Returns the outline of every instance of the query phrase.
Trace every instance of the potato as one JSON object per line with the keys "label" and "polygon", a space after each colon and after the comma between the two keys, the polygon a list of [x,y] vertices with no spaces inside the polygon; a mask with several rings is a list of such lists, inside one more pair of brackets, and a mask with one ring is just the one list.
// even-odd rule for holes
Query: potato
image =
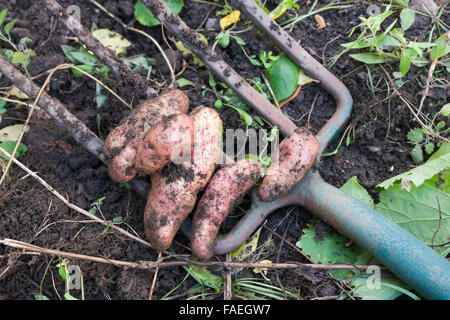
{"label": "potato", "polygon": [[144,215],[144,224],[147,238],[154,248],[159,251],[168,250],[181,224],[194,208],[197,198],[197,194],[206,186],[214,171],[220,153],[222,125],[221,119],[215,110],[201,106],[196,108],[191,115],[194,125],[194,145],[191,163],[183,163],[178,165],[171,163],[160,171],[156,171],[151,177],[152,187],[148,197]]}
{"label": "potato", "polygon": [[134,161],[134,157],[136,154],[136,150],[131,150],[131,146],[137,147],[137,142],[141,140],[152,126],[161,121],[164,116],[169,116],[175,114],[182,114],[187,112],[189,108],[189,100],[183,92],[177,89],[173,89],[158,97],[144,102],[135,109],[132,112],[119,126],[112,130],[106,139],[103,148],[103,152],[106,158],[111,160],[109,167],[110,177],[114,180],[120,182],[125,182],[130,180],[135,176]]}
{"label": "potato", "polygon": [[143,139],[138,143],[135,164],[136,171],[141,174],[151,174],[155,171],[165,166],[167,163],[176,161],[181,164],[182,157],[187,155],[190,157],[192,148],[194,141],[194,124],[192,119],[187,115],[181,114],[179,115],[171,115],[167,117],[163,116],[163,120],[151,128]]}
{"label": "potato", "polygon": [[264,178],[258,190],[258,197],[263,201],[273,201],[289,193],[298,182],[300,181],[313,165],[319,151],[320,145],[316,138],[308,129],[302,127],[297,129],[288,137],[281,142],[279,148],[271,165],[268,169]]}
{"label": "potato", "polygon": [[137,143],[131,143],[124,148],[119,154],[113,158],[108,167],[108,172],[111,179],[117,182],[127,182],[131,180],[136,175],[136,171],[134,167],[136,152],[137,148],[136,147]]}
{"label": "potato", "polygon": [[213,256],[215,247],[215,241],[220,227],[222,223],[241,196],[247,192],[259,179],[264,169],[260,162],[254,159],[244,159],[227,166],[216,172],[210,181],[202,197],[197,205],[193,218],[193,224],[191,236],[191,246],[194,254],[201,260],[208,260]]}

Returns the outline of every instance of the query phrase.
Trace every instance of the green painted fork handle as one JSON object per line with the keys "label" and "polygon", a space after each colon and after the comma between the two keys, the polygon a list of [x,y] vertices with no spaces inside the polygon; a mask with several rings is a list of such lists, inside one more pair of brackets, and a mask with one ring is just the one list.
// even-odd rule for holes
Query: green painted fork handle
{"label": "green painted fork handle", "polygon": [[429,299],[450,299],[450,262],[429,247],[423,242],[378,212],[342,191],[323,181],[319,174],[311,170],[289,195],[273,202],[261,202],[254,194],[252,207],[229,234],[218,240],[215,254],[227,253],[235,249],[251,235],[270,213],[279,208],[289,205],[299,205],[309,210],[375,256],[389,269],[425,297]]}

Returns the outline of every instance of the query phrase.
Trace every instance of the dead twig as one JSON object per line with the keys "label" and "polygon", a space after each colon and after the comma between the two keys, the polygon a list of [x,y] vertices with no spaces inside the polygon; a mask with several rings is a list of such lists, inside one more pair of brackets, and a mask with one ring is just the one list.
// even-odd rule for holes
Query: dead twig
{"label": "dead twig", "polygon": [[369,265],[360,265],[338,264],[333,265],[311,264],[304,264],[295,262],[266,264],[266,263],[223,262],[221,261],[208,261],[204,262],[180,258],[177,256],[171,256],[180,260],[166,262],[162,259],[157,261],[147,261],[131,262],[79,254],[50,249],[41,247],[24,242],[5,238],[0,243],[13,248],[22,249],[30,252],[34,252],[78,260],[85,260],[99,263],[112,264],[119,267],[128,268],[141,269],[146,270],[150,269],[172,267],[179,266],[194,265],[204,267],[219,266],[225,268],[248,268],[252,269],[256,268],[277,269],[295,269],[308,268],[320,270],[364,270],[370,267]]}
{"label": "dead twig", "polygon": [[428,94],[430,82],[437,64],[437,59],[436,59],[431,62],[426,82],[425,89],[424,93],[421,99],[418,110],[418,114],[420,114],[422,108],[425,100]]}

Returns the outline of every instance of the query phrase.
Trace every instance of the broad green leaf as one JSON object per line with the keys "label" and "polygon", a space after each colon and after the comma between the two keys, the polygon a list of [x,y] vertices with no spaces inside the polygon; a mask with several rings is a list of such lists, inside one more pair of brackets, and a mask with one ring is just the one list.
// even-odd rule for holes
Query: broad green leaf
{"label": "broad green leaf", "polygon": [[[364,300],[393,300],[410,288],[409,286],[390,272],[380,270],[380,288],[371,288],[368,284],[369,277],[373,275],[373,272],[363,271],[356,276],[351,281],[351,286],[354,287],[351,294]],[[383,266],[380,262],[368,252],[365,251],[359,255],[355,264]],[[392,288],[394,286],[400,289]]]}
{"label": "broad green leaf", "polygon": [[36,52],[35,51],[30,49],[27,49],[22,52],[20,51],[14,52],[13,57],[12,55],[11,63],[15,65],[19,65],[23,67],[23,68],[27,68],[30,63],[31,59],[31,58],[36,56]]}
{"label": "broad green leaf", "polygon": [[77,63],[80,62],[76,60],[72,55],[72,53],[77,51],[78,50],[74,47],[66,45],[60,45],[61,48],[65,56],[73,63]]}
{"label": "broad green leaf", "polygon": [[428,155],[429,155],[434,151],[435,147],[434,143],[430,142],[428,142],[425,146],[425,150]]}
{"label": "broad green leaf", "polygon": [[350,54],[350,58],[351,57],[356,60],[367,64],[376,64],[383,63],[387,61],[386,57],[383,56],[376,53],[368,52],[364,53]]}
{"label": "broad green leaf", "polygon": [[298,66],[287,57],[286,55],[282,54],[279,59],[273,62],[269,68],[264,72],[268,80],[276,98],[279,102],[283,101],[289,98],[298,89],[299,73],[300,71]]}
{"label": "broad green leaf", "polygon": [[98,59],[90,53],[90,52],[83,48],[79,48],[81,49],[77,51],[71,53],[71,55],[76,61],[78,63],[94,66],[95,65],[98,63]]}
{"label": "broad green leaf", "polygon": [[447,33],[443,33],[435,42],[436,46],[433,47],[430,53],[430,59],[433,60],[438,59],[442,57],[450,52],[450,45],[447,38]]}
{"label": "broad green leaf", "polygon": [[214,274],[206,268],[193,265],[189,265],[187,266],[183,266],[183,267],[197,282],[203,286],[205,286],[210,287],[214,289],[218,292],[221,290],[223,283],[223,278],[220,276]]}
{"label": "broad green leaf", "polygon": [[4,114],[7,111],[5,107],[7,102],[4,100],[0,100],[0,114]]}
{"label": "broad green leaf", "polygon": [[[328,264],[345,263],[355,263],[358,255],[362,252],[362,249],[355,245],[348,247],[346,245],[349,240],[344,236],[335,232],[326,234],[322,240],[316,240],[316,234],[314,230],[314,223],[307,228],[302,230],[304,234],[300,238],[297,244],[302,250],[306,254],[316,263]],[[345,270],[336,270],[331,272],[336,277],[340,279],[349,279],[355,275],[353,271]]]}
{"label": "broad green leaf", "polygon": [[4,30],[6,34],[9,34],[11,30],[12,30],[14,26],[17,21],[17,19],[15,19],[13,20],[4,26]]}
{"label": "broad green leaf", "polygon": [[[24,126],[23,124],[16,124],[0,129],[0,142],[12,141],[16,141],[18,140],[22,130],[23,130]],[[25,129],[25,133],[29,130],[29,126],[28,125]]]}
{"label": "broad green leaf", "polygon": [[407,74],[410,69],[411,65],[411,61],[410,57],[405,54],[401,57],[399,68],[400,71],[403,75],[404,76]]}
{"label": "broad green leaf", "polygon": [[[81,65],[77,65],[77,69],[78,68],[88,73],[92,74],[96,66],[83,64]],[[83,75],[83,73],[78,70],[71,68],[72,71],[76,77],[82,77]]]}
{"label": "broad green leaf", "polygon": [[419,42],[409,41],[407,47],[412,49],[416,52],[418,56],[422,56],[423,52],[423,49],[426,49],[437,45],[434,43],[423,42]]}
{"label": "broad green leaf", "polygon": [[423,162],[423,152],[421,146],[418,144],[416,144],[412,150],[411,149],[410,155],[414,163],[418,164],[422,162]]}
{"label": "broad green leaf", "polygon": [[70,275],[66,267],[64,266],[60,266],[58,270],[60,277],[65,281],[70,281]]}
{"label": "broad green leaf", "polygon": [[94,31],[91,34],[105,46],[114,51],[117,55],[125,54],[127,50],[132,44],[125,38],[120,34],[116,32],[112,31],[108,29],[98,29]]}
{"label": "broad green leaf", "polygon": [[450,114],[450,103],[446,103],[448,104],[445,104],[442,108],[439,113],[443,115],[444,116],[449,116]]}
{"label": "broad green leaf", "polygon": [[[0,147],[2,148],[7,152],[10,154],[12,154],[17,143],[17,141],[8,141],[0,143]],[[24,144],[20,143],[15,156],[16,159],[19,158],[27,152],[28,148]],[[0,157],[5,158],[3,159],[9,160],[9,158],[7,155],[2,152],[0,152]]]}
{"label": "broad green leaf", "polygon": [[404,31],[405,31],[411,27],[414,22],[415,18],[415,12],[412,10],[408,8],[403,8],[400,14],[401,26]]}
{"label": "broad green leaf", "polygon": [[412,129],[408,132],[407,137],[408,141],[409,141],[413,143],[421,143],[424,138],[423,134],[423,130],[420,128],[416,128]]}
{"label": "broad green leaf", "polygon": [[232,256],[236,258],[238,261],[242,261],[248,258],[249,257],[256,251],[258,243],[261,230],[260,228],[257,232],[243,243],[242,243],[240,247],[236,249],[232,252]]}
{"label": "broad green leaf", "polygon": [[179,78],[181,79],[177,79],[176,82],[177,83],[179,87],[192,86],[196,87],[195,86],[190,80],[183,78]]}
{"label": "broad green leaf", "polygon": [[1,11],[0,14],[0,26],[4,23],[8,10],[9,9],[5,9]]}
{"label": "broad green leaf", "polygon": [[348,180],[340,189],[346,193],[357,199],[362,202],[368,206],[372,208],[374,207],[374,202],[372,198],[365,188],[362,186],[357,182],[357,178],[358,177],[354,176]]}
{"label": "broad green leaf", "polygon": [[[380,202],[376,206],[376,210],[430,246],[434,237],[433,245],[442,244],[448,242],[448,238],[450,234],[450,194],[441,188],[437,187],[436,183],[438,179],[437,175],[432,178],[421,183],[419,187],[411,186],[410,191],[402,190],[400,185],[396,184],[388,189],[380,191]],[[447,248],[444,247],[435,247],[434,249],[440,253]]]}
{"label": "broad green leaf", "polygon": [[[149,27],[156,26],[161,24],[155,17],[151,11],[143,4],[141,0],[138,0],[134,7],[134,14],[137,20],[143,25]],[[164,0],[164,2],[168,3],[171,11],[175,14],[179,14],[182,9],[184,4],[183,0]]]}
{"label": "broad green leaf", "polygon": [[410,190],[412,182],[416,188],[419,186],[426,180],[431,178],[438,173],[450,167],[450,143],[443,143],[437,152],[436,152],[423,164],[417,167],[399,175],[393,177],[377,185],[377,187],[387,189],[393,185],[395,181],[401,180],[402,189]]}

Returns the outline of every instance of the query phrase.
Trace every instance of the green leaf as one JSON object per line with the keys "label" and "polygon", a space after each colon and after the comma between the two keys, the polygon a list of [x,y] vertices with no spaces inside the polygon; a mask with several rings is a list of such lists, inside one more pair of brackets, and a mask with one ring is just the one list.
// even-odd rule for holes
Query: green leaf
{"label": "green leaf", "polygon": [[5,33],[9,35],[10,31],[12,30],[14,26],[17,21],[17,19],[15,19],[13,20],[4,26],[4,29]]}
{"label": "green leaf", "polygon": [[4,100],[0,100],[0,114],[4,114],[7,111],[5,107],[6,105],[6,101]]}
{"label": "green leaf", "polygon": [[[12,154],[17,143],[16,141],[5,141],[7,142],[2,142],[0,145],[0,147],[10,154]],[[27,152],[28,148],[24,144],[20,143],[18,148],[16,152],[15,158],[19,158]],[[9,160],[9,157],[5,154],[2,152],[0,152],[0,157],[5,158],[3,159]]]}
{"label": "green leaf", "polygon": [[261,230],[260,228],[255,234],[242,243],[240,247],[236,249],[231,253],[233,257],[235,257],[238,261],[242,261],[248,258],[256,251],[258,243]]}
{"label": "green leaf", "polygon": [[293,62],[284,54],[270,65],[271,66],[264,72],[278,102],[283,101],[287,99],[297,90],[298,86],[299,75],[300,71],[298,66]]}
{"label": "green leaf", "polygon": [[203,286],[205,286],[210,287],[214,289],[218,292],[221,290],[223,283],[223,278],[220,276],[214,274],[206,268],[193,265],[189,265],[187,266],[183,266],[183,267],[197,282]]}
{"label": "green leaf", "polygon": [[[302,250],[306,254],[316,263],[328,264],[343,263],[355,263],[358,255],[362,252],[362,249],[355,245],[348,247],[346,245],[349,240],[343,235],[333,232],[325,235],[322,240],[316,241],[316,235],[314,229],[314,223],[307,228],[302,230],[304,233],[297,244]],[[347,270],[337,270],[330,272],[336,277],[340,279],[348,279],[354,276],[354,272]]]}
{"label": "green leaf", "polygon": [[39,294],[35,294],[37,295],[34,295],[34,299],[37,300],[49,300],[49,298],[44,295]]}
{"label": "green leaf", "polygon": [[64,295],[65,300],[80,300],[76,298],[69,294],[71,293],[67,292],[64,294]]}
{"label": "green leaf", "polygon": [[220,100],[216,100],[214,104],[215,108],[219,109],[223,107],[223,102]]}
{"label": "green leaf", "polygon": [[[434,245],[448,242],[448,237],[450,234],[450,193],[437,187],[438,176],[436,174],[433,178],[425,181],[419,187],[411,186],[410,191],[402,190],[401,186],[397,184],[386,190],[382,190],[379,195],[381,200],[374,208],[379,212],[427,244],[431,245],[434,236]],[[435,247],[434,249],[440,253],[447,249],[444,247]]]}
{"label": "green leaf", "polygon": [[71,55],[76,61],[78,63],[94,66],[98,63],[98,59],[90,53],[90,52],[83,48],[79,48],[81,49],[78,51],[72,52]]}
{"label": "green leaf", "polygon": [[[149,27],[156,26],[162,24],[155,17],[151,11],[143,4],[141,0],[138,0],[134,7],[134,14],[137,20],[143,25]],[[164,2],[168,3],[171,11],[175,14],[179,14],[182,9],[184,4],[183,0],[164,0]]]}
{"label": "green leaf", "polygon": [[30,49],[26,49],[25,51],[21,52],[20,51],[14,52],[13,57],[12,55],[11,63],[15,65],[21,65],[24,69],[25,67],[26,69],[30,62],[32,57],[36,56],[36,52]]}
{"label": "green leaf", "polygon": [[70,275],[66,267],[64,266],[60,266],[58,271],[61,278],[65,281],[70,281]]}
{"label": "green leaf", "polygon": [[356,60],[367,64],[376,64],[383,63],[387,61],[386,57],[383,56],[379,54],[370,52],[368,52],[364,53],[350,54],[350,58],[351,57]]}
{"label": "green leaf", "polygon": [[405,31],[411,27],[414,22],[415,18],[415,12],[412,10],[408,8],[403,8],[400,14],[401,26],[404,31]]}
{"label": "green leaf", "polygon": [[414,163],[418,164],[422,162],[423,162],[423,152],[421,146],[418,144],[416,144],[412,150],[411,149],[410,155]]}
{"label": "green leaf", "polygon": [[195,88],[195,86],[190,80],[183,78],[179,78],[181,79],[177,79],[176,82],[181,89],[181,87],[190,86],[194,86]]}
{"label": "green leaf", "polygon": [[430,142],[428,142],[425,146],[425,150],[428,155],[429,155],[434,151],[435,147],[434,143]]}
{"label": "green leaf", "polygon": [[442,108],[439,113],[446,117],[450,115],[450,103],[446,103],[448,104],[445,104]]}
{"label": "green leaf", "polygon": [[400,61],[399,69],[400,71],[403,75],[404,76],[407,74],[410,69],[411,65],[411,61],[410,57],[405,54],[403,54]]}
{"label": "green leaf", "polygon": [[423,130],[420,128],[415,128],[413,129],[412,129],[408,132],[407,137],[408,140],[413,143],[421,143],[424,138],[423,134]]}
{"label": "green leaf", "polygon": [[[96,67],[92,65],[88,65],[85,64],[81,65],[77,65],[77,69],[78,68],[88,73],[92,74],[95,68]],[[72,71],[76,77],[81,77],[84,75],[81,72],[73,68],[71,68]]]}
{"label": "green leaf", "polygon": [[8,10],[9,9],[5,9],[1,11],[0,14],[0,26],[4,23]]}
{"label": "green leaf", "polygon": [[435,42],[436,46],[433,47],[430,53],[430,59],[433,60],[438,59],[447,54],[450,52],[450,46],[448,43],[447,37],[447,33],[443,33]]}
{"label": "green leaf", "polygon": [[78,50],[74,47],[66,45],[60,45],[60,47],[62,50],[65,56],[73,63],[78,63],[78,62],[72,55],[72,53],[77,51]]}
{"label": "green leaf", "polygon": [[374,202],[372,198],[365,188],[358,183],[356,178],[358,177],[354,176],[348,180],[340,189],[355,198],[372,208],[374,208]]}
{"label": "green leaf", "polygon": [[393,177],[377,185],[377,187],[387,189],[391,187],[396,181],[401,180],[401,188],[409,191],[411,187],[410,183],[412,182],[416,188],[419,186],[426,180],[431,178],[438,173],[450,167],[450,143],[443,143],[437,152],[434,153],[427,161],[427,162],[415,168],[401,174]]}

